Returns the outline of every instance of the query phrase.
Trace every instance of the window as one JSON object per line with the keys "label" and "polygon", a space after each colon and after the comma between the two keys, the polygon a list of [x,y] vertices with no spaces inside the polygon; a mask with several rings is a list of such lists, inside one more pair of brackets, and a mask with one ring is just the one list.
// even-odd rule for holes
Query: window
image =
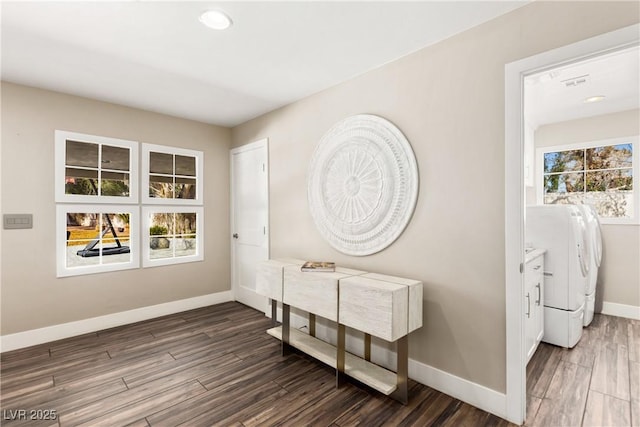
{"label": "window", "polygon": [[181,205],[202,205],[202,177],[203,153],[198,151],[148,144],[143,144],[142,149],[143,178],[142,176],[143,203],[150,204]]}
{"label": "window", "polygon": [[203,260],[203,180],[202,176],[203,166],[203,152],[149,144],[142,144],[142,171],[143,211],[142,241],[143,249],[143,266],[147,267]]}
{"label": "window", "polygon": [[546,204],[590,204],[594,206],[603,222],[618,223],[637,223],[639,217],[638,162],[637,143],[639,137],[631,137],[560,147],[547,147],[538,149],[538,157],[541,161],[539,172],[538,202]]}
{"label": "window", "polygon": [[[138,198],[138,142],[62,131],[55,131],[55,185],[57,208],[57,276],[61,277],[127,269],[139,267],[142,253],[144,267],[199,261],[203,259],[203,193],[202,188],[203,152],[148,144],[142,144],[142,207]],[[142,229],[139,216],[141,207],[144,213]],[[138,245],[142,238],[142,252]]]}
{"label": "window", "polygon": [[58,277],[78,275],[135,268],[139,267],[139,255],[137,238],[138,222],[138,207],[130,205],[92,205],[58,204],[57,209],[57,236],[58,258],[57,273]]}
{"label": "window", "polygon": [[138,154],[136,142],[62,131],[55,131],[55,148],[56,166],[55,185],[57,202],[92,203],[138,203],[137,190],[138,186],[137,175]]}
{"label": "window", "polygon": [[203,207],[177,207],[173,206],[161,207],[143,207],[143,266],[147,267],[203,260],[202,238],[203,234]]}

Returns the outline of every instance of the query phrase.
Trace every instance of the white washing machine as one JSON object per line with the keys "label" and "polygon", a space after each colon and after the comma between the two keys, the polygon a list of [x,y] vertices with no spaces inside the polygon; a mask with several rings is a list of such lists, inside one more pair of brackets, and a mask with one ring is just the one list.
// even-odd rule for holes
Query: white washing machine
{"label": "white washing machine", "polygon": [[602,258],[602,241],[600,224],[597,212],[593,206],[589,205],[576,205],[581,209],[585,223],[587,238],[587,243],[589,246],[590,257],[589,258],[589,277],[587,282],[585,308],[583,323],[585,327],[589,325],[593,319],[594,314],[596,291],[597,277]]}
{"label": "white washing machine", "polygon": [[526,207],[526,233],[525,240],[530,247],[546,249],[544,257],[544,335],[542,341],[567,348],[574,347],[581,338],[589,268],[589,256],[585,224],[581,210],[574,205],[543,205]]}

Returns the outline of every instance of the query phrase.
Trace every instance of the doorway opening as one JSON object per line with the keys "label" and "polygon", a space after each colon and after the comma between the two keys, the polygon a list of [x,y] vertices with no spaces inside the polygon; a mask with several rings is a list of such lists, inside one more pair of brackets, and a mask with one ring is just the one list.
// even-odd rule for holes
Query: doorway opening
{"label": "doorway opening", "polygon": [[[527,350],[525,346],[525,315],[527,307],[525,297],[524,268],[526,239],[525,232],[525,216],[527,201],[527,183],[535,182],[535,129],[533,133],[533,147],[527,140],[527,133],[531,136],[530,124],[531,114],[525,97],[527,81],[554,79],[558,71],[566,69],[632,48],[637,48],[639,44],[640,24],[628,27],[505,65],[505,246],[507,357],[507,416],[509,420],[521,424],[526,420],[526,374]],[[578,75],[566,82],[558,81],[565,85],[584,85]],[[534,152],[525,167],[525,153],[533,148]]]}

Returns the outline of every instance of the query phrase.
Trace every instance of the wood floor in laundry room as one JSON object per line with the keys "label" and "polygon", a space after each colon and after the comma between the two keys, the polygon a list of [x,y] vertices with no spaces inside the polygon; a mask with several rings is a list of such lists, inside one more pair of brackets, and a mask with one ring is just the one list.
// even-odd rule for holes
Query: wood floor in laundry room
{"label": "wood floor in laundry room", "polygon": [[583,330],[583,337],[571,351],[542,342],[527,367],[527,411],[526,426],[640,426],[640,321],[596,314],[591,325]]}
{"label": "wood floor in laundry room", "polygon": [[[307,425],[328,426],[497,426],[510,425],[506,421],[418,383],[410,381],[410,403],[405,406],[361,385],[348,383],[336,390],[333,370],[304,355],[295,353],[282,358],[278,341],[265,333],[271,322],[264,314],[237,303],[225,303],[2,354],[1,379],[3,426],[33,425],[44,426],[213,426]],[[19,410],[56,410],[56,419],[36,423],[16,416]]]}

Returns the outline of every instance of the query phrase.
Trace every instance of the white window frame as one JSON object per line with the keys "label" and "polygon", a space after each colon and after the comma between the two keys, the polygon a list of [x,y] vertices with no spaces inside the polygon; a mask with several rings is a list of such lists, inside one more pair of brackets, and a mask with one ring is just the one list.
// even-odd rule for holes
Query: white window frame
{"label": "white window frame", "polygon": [[[139,202],[138,195],[138,190],[139,186],[138,181],[138,143],[134,141],[79,133],[60,130],[55,130],[55,201],[58,203],[95,203],[102,204],[106,203],[125,204],[136,204]],[[130,153],[129,162],[130,167],[129,172],[129,196],[123,197],[113,196],[66,194],[65,189],[66,165],[66,144],[67,140],[82,142],[101,145],[106,145],[123,148],[128,148]],[[102,168],[99,163],[99,175]]]}
{"label": "white window frame", "polygon": [[611,145],[627,144],[631,144],[633,148],[632,164],[633,182],[633,204],[634,202],[633,216],[625,218],[612,218],[600,217],[601,224],[631,224],[635,225],[640,224],[640,152],[639,136],[631,136],[629,137],[621,137],[594,141],[574,143],[562,145],[540,147],[536,149],[536,202],[540,205],[544,204],[544,155],[548,153],[571,150],[578,150]]}
{"label": "white window frame", "polygon": [[[139,268],[140,264],[139,239],[140,230],[139,215],[139,206],[122,204],[117,205],[115,204],[101,205],[93,204],[58,204],[56,207],[56,233],[57,277],[62,277],[83,275]],[[67,213],[79,213],[94,213],[99,214],[119,212],[118,213],[129,213],[129,227],[130,233],[128,246],[130,247],[130,261],[122,263],[113,263],[73,267],[66,266],[67,256],[67,239],[66,235],[67,227]]]}
{"label": "white window frame", "polygon": [[[201,261],[204,259],[204,208],[199,206],[142,206],[142,226],[141,230],[142,238],[142,254],[143,258],[142,263],[143,267],[152,267],[178,264]],[[149,229],[151,225],[150,215],[156,213],[196,213],[196,255],[167,258],[152,259],[150,256],[150,240]]]}
{"label": "white window frame", "polygon": [[[142,164],[141,186],[142,190],[142,204],[165,205],[177,205],[181,206],[190,205],[203,205],[203,190],[204,176],[203,171],[204,153],[200,151],[174,147],[143,143],[141,148]],[[149,191],[150,159],[150,152],[155,152],[173,155],[191,156],[196,158],[196,173],[195,177],[196,183],[196,199],[182,199],[154,198],[149,196]]]}

